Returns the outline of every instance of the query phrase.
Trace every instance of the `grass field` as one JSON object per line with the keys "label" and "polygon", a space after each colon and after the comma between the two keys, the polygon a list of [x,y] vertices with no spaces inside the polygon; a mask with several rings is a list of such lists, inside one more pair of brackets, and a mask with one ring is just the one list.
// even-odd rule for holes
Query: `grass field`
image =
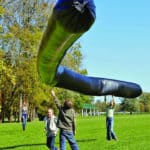
{"label": "grass field", "polygon": [[[118,141],[106,141],[105,136],[106,132],[105,125],[105,118],[104,116],[96,117],[91,117],[77,118],[77,130],[76,139],[78,143],[80,150],[150,150],[150,114],[146,114],[148,115],[115,115],[115,124],[114,129],[116,134],[118,138]],[[46,140],[45,134],[43,129],[44,127],[44,122],[35,121],[33,122],[28,122],[26,131],[22,131],[21,124],[22,123],[14,123],[0,124],[0,150],[48,150],[46,146],[45,145],[45,138]],[[58,136],[57,135],[56,142],[57,147],[59,144],[58,140]],[[69,145],[66,150],[70,150]]]}

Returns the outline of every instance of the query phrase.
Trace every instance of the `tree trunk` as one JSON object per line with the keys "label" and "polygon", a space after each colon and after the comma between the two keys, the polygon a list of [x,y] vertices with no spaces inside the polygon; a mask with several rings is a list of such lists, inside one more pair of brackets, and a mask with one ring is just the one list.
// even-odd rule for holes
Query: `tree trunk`
{"label": "tree trunk", "polygon": [[1,90],[1,121],[3,124],[5,116],[4,101],[4,95]]}
{"label": "tree trunk", "polygon": [[19,122],[21,122],[22,112],[22,94],[20,92],[20,98],[19,111]]}
{"label": "tree trunk", "polygon": [[1,89],[0,92],[0,124],[2,121],[2,113],[1,115],[2,109],[2,105],[1,107],[2,103],[2,98]]}
{"label": "tree trunk", "polygon": [[13,120],[13,106],[11,106],[9,114],[9,120],[7,121],[12,122]]}

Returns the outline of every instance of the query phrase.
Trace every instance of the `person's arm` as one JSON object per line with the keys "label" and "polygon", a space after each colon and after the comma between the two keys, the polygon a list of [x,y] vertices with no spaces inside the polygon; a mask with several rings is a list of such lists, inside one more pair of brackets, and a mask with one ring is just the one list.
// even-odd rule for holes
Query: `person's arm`
{"label": "person's arm", "polygon": [[58,131],[57,124],[57,117],[55,115],[54,120],[54,122],[56,126],[56,128],[54,132],[55,137],[56,136]]}
{"label": "person's arm", "polygon": [[112,96],[113,108],[115,107],[115,100],[113,94]]}
{"label": "person's arm", "polygon": [[107,105],[107,100],[106,96],[104,96],[104,100],[105,108]]}
{"label": "person's arm", "polygon": [[43,120],[44,122],[44,132],[47,133],[47,117],[45,116]]}
{"label": "person's arm", "polygon": [[75,117],[75,113],[73,109],[73,114],[74,112],[73,116],[74,114],[73,118],[74,116],[73,121],[72,127],[73,129],[73,133],[75,136],[76,132],[76,124]]}
{"label": "person's arm", "polygon": [[59,100],[56,96],[54,91],[52,89],[51,94],[58,109],[62,108],[61,107],[61,105]]}

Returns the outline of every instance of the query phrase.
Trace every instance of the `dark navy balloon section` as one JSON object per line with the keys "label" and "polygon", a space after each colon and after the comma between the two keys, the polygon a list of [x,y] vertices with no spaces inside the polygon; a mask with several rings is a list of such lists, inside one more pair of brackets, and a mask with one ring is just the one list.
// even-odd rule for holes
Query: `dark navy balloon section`
{"label": "dark navy balloon section", "polygon": [[140,86],[134,83],[116,80],[103,78],[99,78],[86,76],[79,74],[73,71],[62,66],[59,66],[57,73],[57,78],[58,84],[57,82],[56,86],[72,90],[83,93],[89,95],[97,96],[108,95],[112,95],[120,97],[133,98],[139,96],[141,93],[142,92]]}
{"label": "dark navy balloon section", "polygon": [[95,6],[93,0],[58,0],[54,7],[51,15],[48,22],[48,25],[43,36],[39,49],[37,65],[39,74],[43,82],[49,85],[63,88],[79,92],[84,94],[96,96],[108,95],[112,95],[120,97],[133,98],[139,96],[142,92],[141,88],[138,84],[129,82],[110,79],[95,77],[84,76],[73,71],[60,65],[60,63],[66,52],[73,43],[83,34],[88,31],[94,22],[96,17],[95,12]]}
{"label": "dark navy balloon section", "polygon": [[95,12],[95,6],[93,0],[59,0],[56,4],[54,8],[54,14],[55,18],[62,27],[67,31],[71,33],[82,33],[88,30],[91,26],[95,20],[96,17]]}

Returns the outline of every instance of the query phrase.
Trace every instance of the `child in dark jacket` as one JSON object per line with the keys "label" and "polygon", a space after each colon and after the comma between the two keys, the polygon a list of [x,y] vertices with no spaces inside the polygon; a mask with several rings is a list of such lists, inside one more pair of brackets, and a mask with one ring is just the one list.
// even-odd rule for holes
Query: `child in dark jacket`
{"label": "child in dark jacket", "polygon": [[60,130],[60,150],[66,150],[66,139],[67,139],[70,145],[72,150],[79,150],[78,146],[74,137],[75,133],[75,113],[73,109],[72,108],[72,102],[69,100],[67,100],[65,101],[63,106],[62,107],[57,97],[56,96],[54,90],[53,92],[53,89],[51,93],[54,99],[56,105],[59,110],[58,120],[57,121],[57,126]]}

